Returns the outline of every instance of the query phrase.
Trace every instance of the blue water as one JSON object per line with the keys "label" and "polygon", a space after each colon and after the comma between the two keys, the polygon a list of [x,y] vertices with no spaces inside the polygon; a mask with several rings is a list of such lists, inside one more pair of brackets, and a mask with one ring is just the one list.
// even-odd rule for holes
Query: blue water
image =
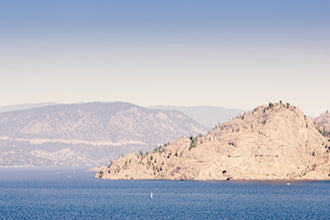
{"label": "blue water", "polygon": [[[292,182],[289,186],[284,182],[265,183],[261,182],[225,182],[171,181],[114,181],[97,179],[93,178],[94,173],[89,172],[79,169],[63,169],[1,168],[0,173],[0,219],[144,219],[266,219],[329,219],[330,195],[330,181],[322,182]],[[153,191],[153,199],[149,198]]]}

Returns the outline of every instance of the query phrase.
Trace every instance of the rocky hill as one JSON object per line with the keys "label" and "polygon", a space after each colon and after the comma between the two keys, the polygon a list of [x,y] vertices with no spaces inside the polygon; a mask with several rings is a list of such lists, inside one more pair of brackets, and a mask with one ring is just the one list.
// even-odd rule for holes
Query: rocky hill
{"label": "rocky hill", "polygon": [[314,122],[316,126],[322,135],[325,136],[330,137],[330,114],[327,110],[326,112],[322,114],[318,117],[314,119]]}
{"label": "rocky hill", "polygon": [[153,152],[146,154],[130,154],[120,158],[102,169],[94,177],[106,179],[160,179],[183,180],[249,180],[253,179],[264,180],[303,179],[330,179],[330,173],[329,154],[330,140],[322,136],[315,127],[313,121],[302,113],[300,109],[288,104],[270,104],[256,108],[252,111],[231,121],[222,124],[205,136],[192,136],[188,138],[180,138],[172,144],[166,147],[157,148]]}
{"label": "rocky hill", "polygon": [[149,150],[162,143],[174,140],[182,136],[193,134],[206,133],[206,130],[199,124],[187,116],[177,111],[166,111],[146,109],[129,103],[117,102],[113,103],[98,103],[76,104],[56,105],[2,113],[0,115],[0,166],[94,166],[101,165],[123,154],[134,152]]}

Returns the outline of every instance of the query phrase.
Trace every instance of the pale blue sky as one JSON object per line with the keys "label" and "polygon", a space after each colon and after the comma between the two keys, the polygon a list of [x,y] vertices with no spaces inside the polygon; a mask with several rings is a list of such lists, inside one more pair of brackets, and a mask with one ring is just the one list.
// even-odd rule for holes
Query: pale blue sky
{"label": "pale blue sky", "polygon": [[258,105],[281,100],[295,104],[307,114],[314,116],[330,109],[330,1],[285,0],[217,1],[170,0],[166,1],[98,1],[70,0],[36,1],[12,0],[0,2],[0,105],[51,102],[128,101],[142,106],[159,105],[208,105],[237,108],[248,110]]}

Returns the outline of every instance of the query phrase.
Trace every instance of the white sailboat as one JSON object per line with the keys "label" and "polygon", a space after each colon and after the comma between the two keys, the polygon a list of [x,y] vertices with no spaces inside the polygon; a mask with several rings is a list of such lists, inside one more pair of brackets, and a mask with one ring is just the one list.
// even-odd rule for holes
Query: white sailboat
{"label": "white sailboat", "polygon": [[153,196],[153,193],[151,192],[150,197],[152,200]]}

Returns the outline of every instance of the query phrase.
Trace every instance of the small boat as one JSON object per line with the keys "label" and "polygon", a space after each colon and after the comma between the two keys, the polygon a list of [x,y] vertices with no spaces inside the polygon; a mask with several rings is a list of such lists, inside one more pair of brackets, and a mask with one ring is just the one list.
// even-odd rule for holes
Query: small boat
{"label": "small boat", "polygon": [[292,184],[290,183],[285,184],[288,185],[288,186]]}
{"label": "small boat", "polygon": [[152,200],[153,196],[153,193],[151,192],[150,197]]}

